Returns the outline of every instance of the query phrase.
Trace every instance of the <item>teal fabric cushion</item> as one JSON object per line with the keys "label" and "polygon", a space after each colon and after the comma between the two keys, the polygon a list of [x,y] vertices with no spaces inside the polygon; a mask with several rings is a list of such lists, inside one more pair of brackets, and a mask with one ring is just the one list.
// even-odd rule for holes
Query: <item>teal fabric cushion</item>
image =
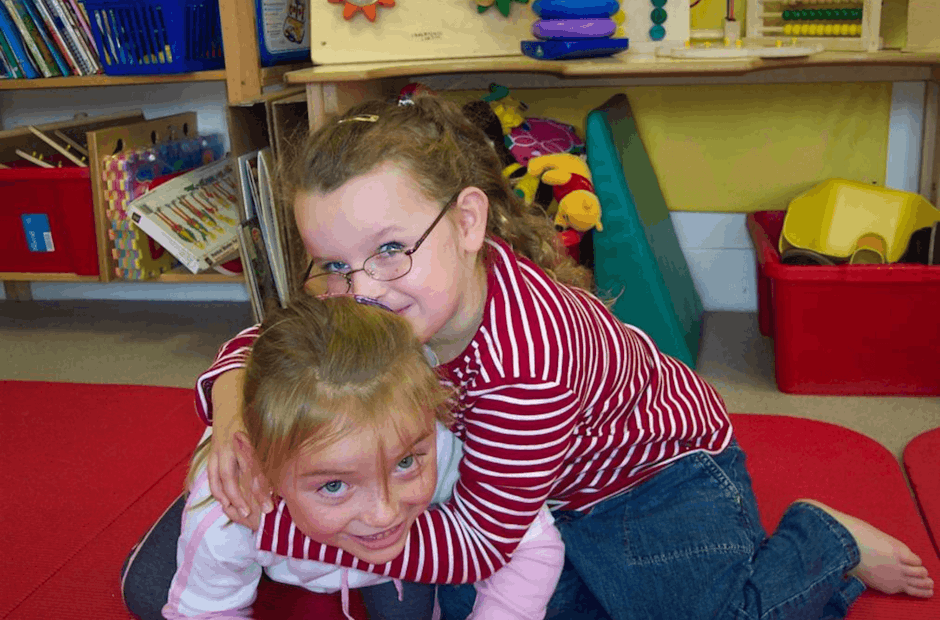
{"label": "teal fabric cushion", "polygon": [[694,368],[697,362],[700,343],[703,307],[682,251],[654,170],[637,130],[636,122],[626,96],[621,93],[588,114],[586,125],[587,154],[596,194],[601,202],[603,231],[594,231],[595,280],[601,297],[617,299],[612,309],[619,320],[640,328],[652,338],[662,351],[679,359]]}

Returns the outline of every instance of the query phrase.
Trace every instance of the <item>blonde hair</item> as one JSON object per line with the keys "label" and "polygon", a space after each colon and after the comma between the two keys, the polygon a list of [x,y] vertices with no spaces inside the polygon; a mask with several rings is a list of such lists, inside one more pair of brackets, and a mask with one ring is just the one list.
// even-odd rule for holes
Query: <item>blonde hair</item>
{"label": "blonde hair", "polygon": [[[450,424],[450,391],[444,388],[424,357],[423,347],[406,320],[388,310],[357,302],[353,297],[318,298],[301,294],[285,308],[273,310],[267,317],[249,355],[243,387],[243,422],[263,474],[276,486],[288,464],[303,447],[316,450],[353,429],[390,422],[400,435],[425,429],[430,418]],[[200,446],[193,461],[193,471],[204,458],[206,450]]]}
{"label": "blonde hair", "polygon": [[245,376],[243,420],[263,472],[272,481],[278,480],[285,464],[293,458],[302,446],[316,449],[351,429],[392,420],[395,425],[427,425],[428,415],[449,423],[449,394],[425,359],[422,345],[405,319],[385,309],[359,303],[350,297],[319,299],[302,294],[285,309],[273,312],[253,346]]}
{"label": "blonde hair", "polygon": [[518,254],[531,260],[560,282],[587,289],[591,286],[590,272],[575,263],[560,247],[553,224],[540,209],[527,206],[512,190],[502,172],[501,160],[481,129],[468,119],[457,104],[427,93],[417,93],[411,105],[372,101],[362,102],[306,138],[293,157],[281,158],[285,163],[280,172],[284,204],[292,204],[300,193],[326,194],[337,189],[355,177],[368,173],[389,162],[408,172],[429,200],[442,203],[465,187],[479,187],[489,198],[488,234],[506,240]]}

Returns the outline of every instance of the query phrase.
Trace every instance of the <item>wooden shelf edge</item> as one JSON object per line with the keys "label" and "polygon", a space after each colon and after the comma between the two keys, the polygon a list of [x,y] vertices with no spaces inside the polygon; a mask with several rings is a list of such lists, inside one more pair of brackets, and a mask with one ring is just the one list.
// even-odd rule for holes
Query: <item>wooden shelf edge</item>
{"label": "wooden shelf edge", "polygon": [[[229,275],[218,273],[207,273],[193,274],[185,272],[169,272],[154,278],[143,280],[133,280],[114,278],[107,284],[124,283],[148,283],[152,282],[171,283],[244,283],[243,275]],[[36,273],[14,272],[0,272],[0,281],[17,282],[51,282],[74,283],[102,283],[98,276],[81,276],[71,273]]]}
{"label": "wooden shelf edge", "polygon": [[82,276],[71,273],[39,273],[17,272],[0,272],[0,281],[15,281],[38,282],[46,281],[55,282],[70,282],[79,283],[100,282],[99,276]]}
{"label": "wooden shelf edge", "polygon": [[[137,282],[183,283],[235,283],[244,284],[244,277],[242,274],[234,275],[229,275],[218,273],[205,273],[193,274],[185,270],[183,271],[174,271],[162,274],[150,280],[136,281]],[[113,282],[132,282],[129,280],[113,280]]]}
{"label": "wooden shelf edge", "polygon": [[124,85],[163,84],[208,81],[226,81],[226,70],[213,70],[197,72],[173,74],[118,76],[99,75],[28,79],[0,79],[0,90],[53,89],[68,88],[98,87]]}
{"label": "wooden shelf edge", "polygon": [[885,65],[918,66],[929,68],[935,72],[940,69],[940,53],[928,52],[905,52],[893,51],[869,52],[825,52],[808,57],[787,59],[769,59],[753,58],[723,61],[691,59],[677,59],[626,54],[605,58],[568,61],[542,61],[523,56],[470,58],[456,59],[319,65],[290,72],[284,76],[288,83],[343,82],[417,75],[472,73],[524,72],[548,74],[564,78],[587,77],[653,77],[740,76],[756,72],[787,68],[800,68],[834,66],[860,67]]}

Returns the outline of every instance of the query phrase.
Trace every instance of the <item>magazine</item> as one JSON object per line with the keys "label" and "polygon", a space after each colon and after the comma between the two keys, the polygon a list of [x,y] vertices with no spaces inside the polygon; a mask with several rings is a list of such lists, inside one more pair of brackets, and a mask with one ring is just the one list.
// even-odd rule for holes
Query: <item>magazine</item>
{"label": "magazine", "polygon": [[239,215],[235,164],[229,158],[225,158],[180,175],[129,203],[128,210],[134,223],[173,255],[192,273],[198,273],[228,259],[239,252],[238,233]]}

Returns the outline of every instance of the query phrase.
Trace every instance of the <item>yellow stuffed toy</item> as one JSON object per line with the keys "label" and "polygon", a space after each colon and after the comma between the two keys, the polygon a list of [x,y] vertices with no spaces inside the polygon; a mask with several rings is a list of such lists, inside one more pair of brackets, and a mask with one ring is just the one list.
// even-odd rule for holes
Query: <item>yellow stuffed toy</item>
{"label": "yellow stuffed toy", "polygon": [[528,173],[541,178],[541,181],[551,186],[558,208],[554,221],[555,225],[573,229],[583,233],[595,228],[602,232],[600,202],[594,191],[590,171],[586,163],[581,157],[568,153],[557,153],[533,158],[528,163]]}

